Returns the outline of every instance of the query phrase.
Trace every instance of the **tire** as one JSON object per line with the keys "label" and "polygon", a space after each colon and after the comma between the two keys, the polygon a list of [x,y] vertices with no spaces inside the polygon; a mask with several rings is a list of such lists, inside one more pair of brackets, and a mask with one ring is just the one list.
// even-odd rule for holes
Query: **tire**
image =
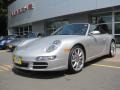
{"label": "tire", "polygon": [[80,72],[83,68],[84,67],[85,59],[85,53],[82,47],[78,45],[77,45],[73,47],[70,52],[69,56],[68,65],[68,69],[69,73],[72,73],[70,74]]}
{"label": "tire", "polygon": [[110,45],[109,55],[108,56],[110,57],[114,57],[116,53],[116,45],[114,41],[112,41]]}

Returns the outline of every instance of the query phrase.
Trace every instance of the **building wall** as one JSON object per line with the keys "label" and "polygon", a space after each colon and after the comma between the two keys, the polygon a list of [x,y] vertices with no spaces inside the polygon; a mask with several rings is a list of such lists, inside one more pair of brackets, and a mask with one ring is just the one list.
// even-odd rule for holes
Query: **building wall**
{"label": "building wall", "polygon": [[[55,1],[47,0],[16,0],[16,2],[15,2],[8,7],[8,13],[9,17],[8,18],[9,22],[8,23],[8,27],[11,27],[23,24],[34,22],[42,20],[51,18],[60,16],[72,14],[77,13],[84,12],[88,11],[93,10],[104,8],[111,7],[115,6],[120,5],[120,0],[53,0]],[[34,9],[21,14],[13,17],[11,17],[10,13],[15,10],[19,8],[24,7],[24,5],[31,3],[32,3],[34,8]]]}
{"label": "building wall", "polygon": [[87,13],[85,14],[81,14],[71,15],[69,19],[69,23],[88,23],[88,14]]}
{"label": "building wall", "polygon": [[12,29],[14,28],[9,28],[8,31],[8,35],[12,35],[14,30]]}
{"label": "building wall", "polygon": [[44,23],[42,22],[36,22],[32,24],[32,28],[33,32],[38,33],[39,33],[43,34],[44,32]]}
{"label": "building wall", "polygon": [[97,0],[96,6],[97,4],[97,9],[109,7],[119,6],[120,4],[120,0]]}

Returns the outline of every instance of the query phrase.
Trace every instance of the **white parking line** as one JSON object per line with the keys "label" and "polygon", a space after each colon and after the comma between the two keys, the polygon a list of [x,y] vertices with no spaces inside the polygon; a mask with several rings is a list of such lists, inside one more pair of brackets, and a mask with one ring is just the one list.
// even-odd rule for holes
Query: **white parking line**
{"label": "white parking line", "polygon": [[105,67],[112,68],[120,69],[120,67],[118,66],[105,65],[99,64],[93,64],[93,66]]}
{"label": "white parking line", "polygon": [[0,53],[4,53],[8,50],[0,50]]}
{"label": "white parking line", "polygon": [[6,71],[9,71],[9,69],[3,66],[0,66],[0,68]]}
{"label": "white parking line", "polygon": [[0,72],[2,71],[4,70],[0,70]]}
{"label": "white parking line", "polygon": [[11,69],[12,67],[12,65],[2,65]]}
{"label": "white parking line", "polygon": [[10,71],[12,67],[12,65],[0,65],[0,71]]}

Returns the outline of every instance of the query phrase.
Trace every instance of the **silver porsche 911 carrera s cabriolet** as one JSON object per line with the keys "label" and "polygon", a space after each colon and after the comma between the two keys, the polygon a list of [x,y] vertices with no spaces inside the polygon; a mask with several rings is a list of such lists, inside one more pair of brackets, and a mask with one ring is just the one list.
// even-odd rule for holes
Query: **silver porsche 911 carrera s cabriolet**
{"label": "silver porsche 911 carrera s cabriolet", "polygon": [[35,71],[52,71],[67,70],[72,73],[75,73],[81,71],[84,66],[85,62],[89,61],[102,56],[105,55],[112,57],[115,55],[116,49],[115,41],[113,36],[109,34],[107,28],[106,29],[104,24],[104,26],[100,25],[93,25],[86,23],[73,23],[75,24],[71,24],[65,25],[56,30],[56,31],[49,36],[39,39],[33,41],[28,44],[18,47],[17,47],[13,53],[13,59],[14,67],[19,69]]}

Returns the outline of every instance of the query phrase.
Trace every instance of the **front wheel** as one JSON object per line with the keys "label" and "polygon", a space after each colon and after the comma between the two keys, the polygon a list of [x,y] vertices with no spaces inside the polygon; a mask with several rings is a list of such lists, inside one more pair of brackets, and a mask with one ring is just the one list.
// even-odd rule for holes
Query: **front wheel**
{"label": "front wheel", "polygon": [[69,55],[68,68],[70,73],[76,73],[80,71],[81,71],[84,66],[85,60],[85,55],[84,51],[82,47],[77,45],[78,46],[74,46],[71,50]]}
{"label": "front wheel", "polygon": [[114,41],[112,41],[110,45],[109,55],[110,57],[114,57],[116,53],[116,45]]}

